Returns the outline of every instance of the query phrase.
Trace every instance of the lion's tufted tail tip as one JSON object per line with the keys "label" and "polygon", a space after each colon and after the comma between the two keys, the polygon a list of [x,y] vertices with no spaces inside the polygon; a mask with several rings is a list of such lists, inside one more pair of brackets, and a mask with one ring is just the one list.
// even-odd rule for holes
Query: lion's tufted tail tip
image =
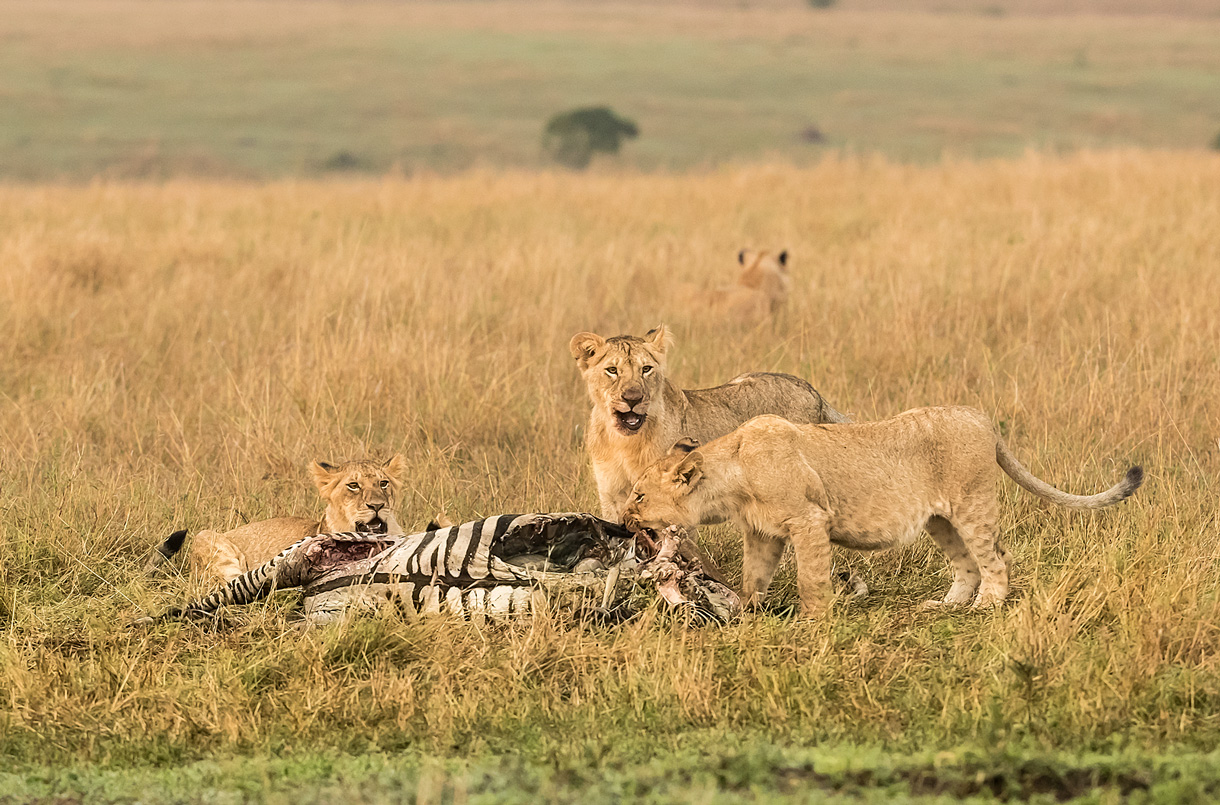
{"label": "lion's tufted tail tip", "polygon": [[1135,493],[1142,485],[1145,479],[1145,474],[1142,466],[1137,465],[1130,468],[1127,472],[1122,485],[1121,499],[1126,499]]}
{"label": "lion's tufted tail tip", "polygon": [[181,550],[188,532],[185,528],[173,532],[161,543],[157,545],[152,555],[144,567],[144,574],[150,574],[157,572],[159,568],[172,558]]}
{"label": "lion's tufted tail tip", "polygon": [[170,534],[156,550],[167,558],[174,556],[182,547],[188,532],[187,529],[180,529]]}

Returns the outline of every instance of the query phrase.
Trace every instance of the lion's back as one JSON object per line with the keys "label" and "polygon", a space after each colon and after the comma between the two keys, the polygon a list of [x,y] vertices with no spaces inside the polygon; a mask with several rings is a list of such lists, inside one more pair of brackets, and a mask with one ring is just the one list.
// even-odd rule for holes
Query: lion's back
{"label": "lion's back", "polygon": [[778,416],[797,424],[815,424],[825,421],[827,408],[818,392],[804,379],[791,375],[779,373],[754,372],[740,375],[721,386],[684,392],[691,406],[693,435],[701,441],[708,441],[728,433],[754,417],[768,414]]}

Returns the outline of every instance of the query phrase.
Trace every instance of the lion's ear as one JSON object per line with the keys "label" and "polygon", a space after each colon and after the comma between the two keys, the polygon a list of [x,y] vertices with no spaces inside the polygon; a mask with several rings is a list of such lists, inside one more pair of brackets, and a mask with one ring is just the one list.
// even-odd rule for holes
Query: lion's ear
{"label": "lion's ear", "polygon": [[328,484],[332,481],[337,468],[330,464],[324,462],[314,461],[309,465],[309,470],[311,477],[319,491],[322,492]]}
{"label": "lion's ear", "polygon": [[388,460],[384,462],[382,466],[388,476],[397,484],[402,483],[406,468],[406,460],[404,454],[398,453]]}
{"label": "lion's ear", "polygon": [[785,249],[779,253],[777,258],[779,265],[783,268],[787,268],[788,255],[788,251]]}
{"label": "lion's ear", "polygon": [[589,332],[581,332],[572,337],[569,346],[572,356],[577,362],[581,370],[587,368],[595,355],[606,344],[606,340],[597,334]]}
{"label": "lion's ear", "polygon": [[695,450],[686,454],[684,458],[676,465],[673,471],[673,478],[676,483],[683,484],[692,487],[703,477],[702,469],[703,455],[700,451]]}
{"label": "lion's ear", "polygon": [[664,323],[649,331],[645,336],[645,341],[650,347],[659,357],[664,358],[665,354],[673,345],[673,337],[669,332]]}
{"label": "lion's ear", "polygon": [[676,452],[689,453],[697,449],[700,445],[699,441],[691,437],[684,437],[675,443],[670,450],[671,454]]}
{"label": "lion's ear", "polygon": [[746,250],[742,249],[744,250],[740,250],[737,256],[737,259],[740,264],[744,266],[745,262]]}

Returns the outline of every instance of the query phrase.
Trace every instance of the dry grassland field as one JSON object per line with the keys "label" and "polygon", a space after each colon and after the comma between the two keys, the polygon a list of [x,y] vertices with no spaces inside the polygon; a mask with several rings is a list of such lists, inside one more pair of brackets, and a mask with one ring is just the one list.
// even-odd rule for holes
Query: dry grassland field
{"label": "dry grassland field", "polygon": [[[1131,151],[918,167],[835,157],[807,169],[763,165],[676,177],[479,172],[451,178],[248,185],[198,181],[0,189],[0,383],[0,751],[13,765],[0,783],[17,796],[207,798],[272,796],[437,797],[581,801],[637,796],[711,802],[805,790],[1007,795],[1147,792],[1167,802],[1214,798],[1220,784],[1220,617],[1217,501],[1220,491],[1219,161],[1215,156]],[[874,591],[811,623],[763,613],[724,628],[685,629],[652,615],[617,628],[564,628],[543,618],[515,628],[371,618],[309,632],[292,620],[290,593],[231,615],[228,628],[172,624],[131,631],[128,620],[200,591],[179,575],[150,581],[139,568],[166,532],[318,510],[304,471],[307,460],[406,453],[410,464],[400,521],[417,525],[442,508],[457,520],[508,511],[590,510],[597,502],[580,442],[587,408],[566,341],[574,331],[639,332],[664,320],[678,336],[671,374],[687,385],[712,384],[749,367],[807,376],[839,407],[867,420],[928,403],[969,403],[993,413],[1015,451],[1037,474],[1078,493],[1107,487],[1134,461],[1147,468],[1147,486],[1121,507],[1096,514],[1063,512],[1001,482],[1002,526],[1012,558],[1014,594],[1000,611],[921,611],[917,605],[948,585],[948,565],[931,542],[851,561]],[[735,327],[665,303],[677,282],[724,283],[743,244],[787,246],[797,284],[787,309],[774,321]],[[737,537],[720,527],[706,532],[707,546],[735,575],[741,558]],[[774,593],[778,604],[796,601],[789,561]]]}

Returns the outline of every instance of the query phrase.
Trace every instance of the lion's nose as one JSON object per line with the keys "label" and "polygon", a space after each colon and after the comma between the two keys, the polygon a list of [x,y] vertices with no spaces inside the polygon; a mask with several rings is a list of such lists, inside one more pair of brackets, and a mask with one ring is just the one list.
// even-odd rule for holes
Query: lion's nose
{"label": "lion's nose", "polygon": [[635,514],[627,513],[624,518],[624,525],[630,530],[634,531],[639,529],[639,519]]}
{"label": "lion's nose", "polygon": [[639,387],[626,389],[622,393],[622,401],[634,404],[642,400],[644,396],[643,390]]}
{"label": "lion's nose", "polygon": [[375,502],[369,502],[366,507],[376,513],[380,511],[384,507],[385,503]]}

